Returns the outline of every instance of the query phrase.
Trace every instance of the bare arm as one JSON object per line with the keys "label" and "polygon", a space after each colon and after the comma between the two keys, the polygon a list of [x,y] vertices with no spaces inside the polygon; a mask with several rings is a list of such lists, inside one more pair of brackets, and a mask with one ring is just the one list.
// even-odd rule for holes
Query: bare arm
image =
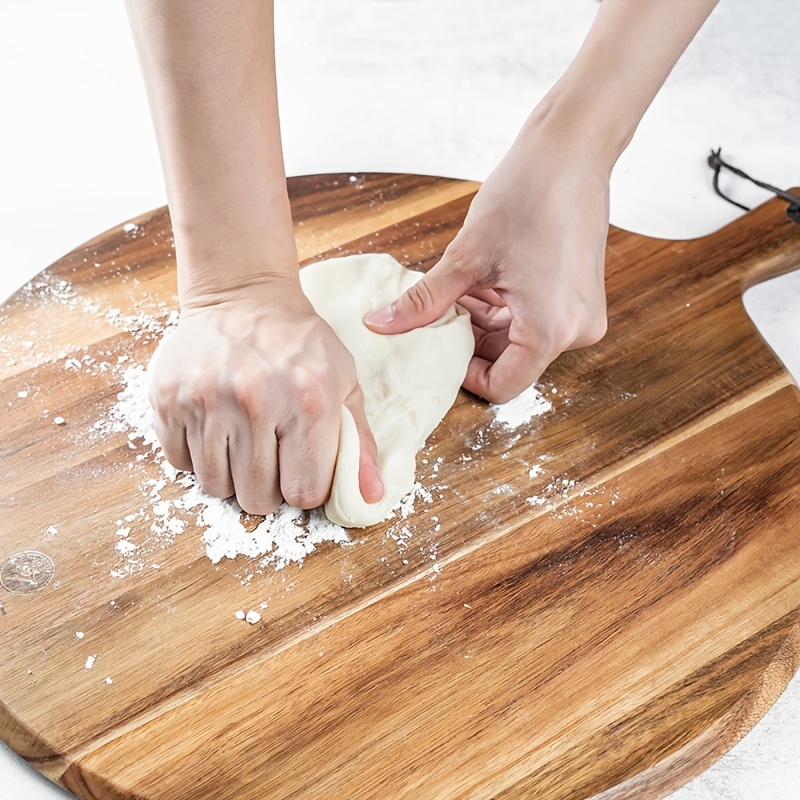
{"label": "bare arm", "polygon": [[273,2],[266,0],[127,0],[128,12],[146,85],[163,167],[175,235],[181,307],[181,321],[157,361],[151,393],[157,434],[168,459],[179,469],[194,470],[204,490],[223,498],[235,493],[244,510],[262,515],[276,509],[282,498],[304,509],[322,504],[329,494],[336,459],[342,404],[352,412],[362,439],[361,486],[365,500],[376,502],[384,492],[376,466],[375,445],[367,423],[352,356],[303,296],[286,186],[279,129],[273,41]]}
{"label": "bare arm", "polygon": [[476,195],[461,231],[426,277],[394,303],[367,316],[366,321],[376,332],[395,333],[426,325],[456,299],[471,312],[477,348],[464,386],[495,403],[509,400],[530,385],[561,352],[596,343],[606,331],[604,266],[608,219],[608,184],[614,164],[633,136],[639,122],[683,51],[714,7],[717,0],[604,0],[585,42],[567,71],[529,116],[513,146]]}
{"label": "bare arm", "polygon": [[597,142],[599,157],[612,166],[632,138],[640,121],[679,58],[716,5],[716,0],[604,0],[581,49],[566,72],[536,109],[528,123],[533,125],[550,115],[558,124],[580,131]]}
{"label": "bare arm", "polygon": [[273,41],[273,3],[268,0],[239,0],[234,4],[209,0],[127,0],[127,8],[147,89],[162,162],[179,259],[179,283],[183,309],[222,298],[226,292],[274,277],[294,280],[298,267],[285,179],[278,114]]}

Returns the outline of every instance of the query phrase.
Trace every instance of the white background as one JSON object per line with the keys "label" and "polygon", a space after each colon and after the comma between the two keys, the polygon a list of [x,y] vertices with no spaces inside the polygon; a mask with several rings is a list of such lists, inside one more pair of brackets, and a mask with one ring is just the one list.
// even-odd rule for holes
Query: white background
{"label": "white background", "polygon": [[[510,144],[523,119],[572,58],[598,7],[593,0],[278,0],[278,60],[286,160],[288,174],[357,170],[404,171],[482,179]],[[165,202],[148,112],[121,0],[2,0],[0,7],[0,295],[5,296],[67,251],[111,226]],[[723,0],[660,94],[616,170],[612,187],[612,223],[638,232],[674,239],[707,234],[741,213],[712,195],[705,159],[710,148],[720,146],[729,159],[764,180],[787,187],[800,185],[800,80],[799,76],[800,4],[795,0]],[[780,800],[800,796],[800,679],[795,680],[776,706],[746,739],[711,769],[674,795],[672,800]],[[800,271],[750,290],[745,303],[764,335],[795,376],[800,376]],[[0,747],[0,799],[41,800],[66,796]],[[760,190],[736,184],[734,190],[740,201],[755,205],[767,198]]]}

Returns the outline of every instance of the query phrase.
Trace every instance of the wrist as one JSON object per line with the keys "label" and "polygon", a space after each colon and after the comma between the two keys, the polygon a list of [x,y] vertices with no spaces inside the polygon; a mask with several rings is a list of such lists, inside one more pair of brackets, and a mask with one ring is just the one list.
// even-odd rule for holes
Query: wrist
{"label": "wrist", "polygon": [[[285,306],[306,301],[299,280],[299,268],[295,260],[294,265],[276,265],[272,262],[264,262],[259,265],[236,264],[232,268],[226,263],[215,269],[207,264],[188,270],[182,276],[179,268],[179,301],[182,314],[213,308],[265,307],[270,305]],[[187,272],[189,277],[182,280]]]}
{"label": "wrist", "polygon": [[231,297],[240,298],[256,287],[294,286],[299,291],[299,264],[287,199],[285,205],[265,209],[264,214],[255,214],[252,207],[246,212],[225,214],[225,209],[218,206],[213,213],[172,218],[178,267],[178,285],[181,307],[214,305]]}
{"label": "wrist", "polygon": [[181,310],[249,301],[259,302],[276,293],[282,294],[294,290],[302,294],[299,279],[299,268],[296,262],[284,262],[273,259],[261,259],[253,262],[228,259],[224,261],[184,264],[178,268],[178,293]]}
{"label": "wrist", "polygon": [[621,114],[614,103],[606,103],[602,96],[594,92],[592,86],[567,73],[539,103],[524,124],[521,133],[521,139],[548,137],[562,149],[568,150],[573,158],[582,158],[609,177],[618,159],[629,143],[637,127],[639,117],[631,114]]}

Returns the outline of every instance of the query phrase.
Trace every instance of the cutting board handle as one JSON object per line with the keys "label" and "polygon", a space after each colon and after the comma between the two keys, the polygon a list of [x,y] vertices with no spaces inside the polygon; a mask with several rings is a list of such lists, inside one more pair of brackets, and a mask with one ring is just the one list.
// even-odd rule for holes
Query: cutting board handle
{"label": "cutting board handle", "polygon": [[[709,245],[708,251],[731,287],[741,295],[749,288],[772,278],[800,269],[800,225],[787,215],[787,201],[776,198],[766,202],[708,237]],[[800,191],[795,188],[792,193]]]}

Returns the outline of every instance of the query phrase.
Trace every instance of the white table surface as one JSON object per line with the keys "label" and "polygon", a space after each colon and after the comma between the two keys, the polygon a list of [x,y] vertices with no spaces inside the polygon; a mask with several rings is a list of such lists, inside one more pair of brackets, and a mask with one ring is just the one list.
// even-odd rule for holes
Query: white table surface
{"label": "white table surface", "polygon": [[[526,115],[571,59],[598,6],[593,0],[278,0],[278,56],[285,151],[288,174],[358,170],[415,172],[481,179],[488,173],[510,143]],[[0,295],[5,296],[76,245],[117,223],[165,202],[149,117],[121,0],[4,0],[0,5],[0,270]],[[641,233],[670,238],[704,236],[741,213],[712,195],[705,159],[710,147],[722,146],[725,155],[752,174],[780,186],[800,185],[800,86],[797,44],[800,40],[800,4],[795,0],[723,0],[661,92],[616,170],[612,187],[612,223]],[[800,679],[795,679],[773,709],[740,744],[709,770],[671,796],[671,800],[783,800],[800,796]],[[800,377],[800,271],[749,290],[745,304],[764,335],[795,377]],[[0,746],[0,800],[42,800],[71,797],[33,772],[16,756]],[[736,184],[735,192],[744,203],[757,204],[767,198],[763,191]]]}

